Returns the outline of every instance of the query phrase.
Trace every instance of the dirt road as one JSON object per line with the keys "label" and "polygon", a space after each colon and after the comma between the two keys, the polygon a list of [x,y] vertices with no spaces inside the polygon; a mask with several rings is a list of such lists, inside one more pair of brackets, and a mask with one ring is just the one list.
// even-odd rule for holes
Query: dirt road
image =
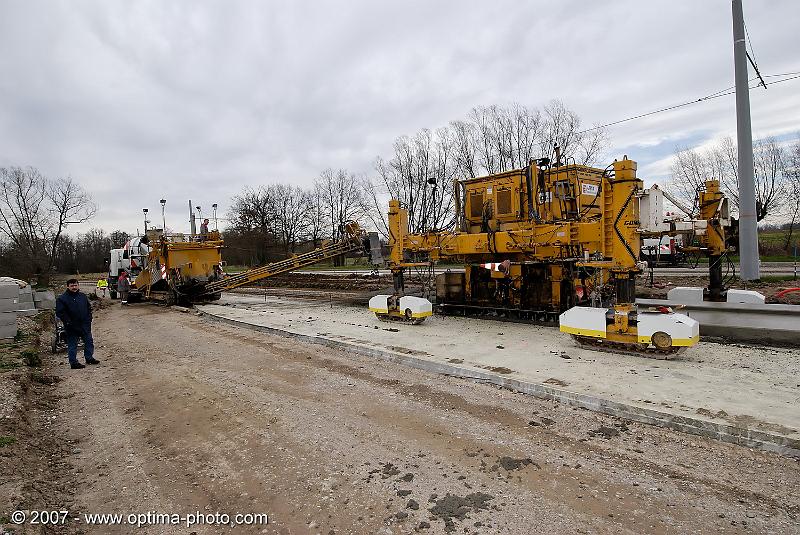
{"label": "dirt road", "polygon": [[[97,313],[94,330],[101,366],[69,371],[60,356],[49,372],[65,379],[46,388],[61,399],[51,408],[52,435],[63,437],[58,455],[67,455],[70,466],[60,468],[61,482],[74,488],[70,509],[82,513],[269,513],[269,524],[221,530],[239,533],[644,533],[800,533],[800,465],[792,459],[624,421],[453,378],[437,376],[317,346],[209,322],[198,316],[145,304],[122,308],[118,304]],[[145,533],[219,533],[221,527],[169,527],[152,525]],[[132,532],[133,528],[88,527],[73,520],[67,530],[93,533]]]}

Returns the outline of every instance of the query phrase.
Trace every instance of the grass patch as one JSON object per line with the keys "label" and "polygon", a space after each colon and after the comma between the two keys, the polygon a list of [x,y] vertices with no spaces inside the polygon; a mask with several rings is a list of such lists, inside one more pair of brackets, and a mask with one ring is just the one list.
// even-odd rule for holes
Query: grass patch
{"label": "grass patch", "polygon": [[4,372],[21,366],[21,363],[18,357],[20,352],[20,344],[15,342],[10,343],[0,343],[0,372]]}
{"label": "grass patch", "polygon": [[45,385],[52,385],[58,383],[61,379],[61,377],[54,375],[44,375],[40,370],[36,370],[32,372],[31,377],[34,382]]}
{"label": "grass patch", "polygon": [[19,362],[10,362],[6,360],[2,360],[1,362],[0,360],[0,373],[12,370],[17,368],[23,365]]}
{"label": "grass patch", "polygon": [[760,277],[760,282],[779,282],[796,280],[793,275],[764,275]]}
{"label": "grass patch", "polygon": [[24,330],[18,330],[16,335],[12,341],[0,342],[0,373],[12,370],[25,365],[32,367],[38,367],[42,366],[42,358],[39,349],[42,333],[48,326],[50,320],[48,314],[39,314],[34,318],[35,324],[32,328]]}
{"label": "grass patch", "polygon": [[15,443],[16,441],[15,437],[0,436],[0,448],[9,446]]}
{"label": "grass patch", "polygon": [[[800,261],[800,255],[796,258],[792,256],[788,255],[762,255],[758,258],[760,258],[761,262],[792,262],[796,260]],[[738,255],[730,255],[729,257],[733,262],[738,263],[740,259]],[[702,257],[699,259],[699,263],[704,264],[708,264],[708,257]]]}
{"label": "grass patch", "polygon": [[27,366],[32,367],[42,367],[42,360],[39,351],[35,349],[30,348],[22,351],[20,355],[23,361]]}

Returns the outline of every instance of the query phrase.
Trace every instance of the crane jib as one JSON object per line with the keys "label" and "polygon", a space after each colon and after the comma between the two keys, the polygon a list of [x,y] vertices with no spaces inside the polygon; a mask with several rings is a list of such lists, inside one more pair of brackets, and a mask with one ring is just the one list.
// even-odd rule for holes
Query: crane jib
{"label": "crane jib", "polygon": [[228,290],[272,276],[315,264],[321,261],[361,249],[363,245],[360,239],[351,238],[321,247],[315,250],[262,266],[226,278],[222,280],[207,284],[200,296]]}

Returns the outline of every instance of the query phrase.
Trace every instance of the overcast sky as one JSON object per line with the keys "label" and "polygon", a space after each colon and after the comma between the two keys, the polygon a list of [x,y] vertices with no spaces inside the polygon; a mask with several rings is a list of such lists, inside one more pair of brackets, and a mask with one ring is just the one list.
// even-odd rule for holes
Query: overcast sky
{"label": "overcast sky", "polygon": [[[473,106],[518,102],[535,108],[556,97],[580,114],[585,124],[604,123],[705,96],[733,85],[731,0],[521,1],[225,1],[63,1],[1,0],[0,9],[0,165],[35,166],[51,177],[71,175],[93,194],[100,210],[90,226],[134,232],[142,227],[141,209],[146,206],[160,218],[158,199],[167,198],[167,226],[185,229],[188,198],[205,208],[217,201],[223,213],[231,198],[245,187],[281,181],[306,186],[327,166],[371,175],[376,156],[390,157],[394,138],[463,118]],[[609,128],[611,159],[626,154],[637,161],[647,184],[665,177],[676,146],[697,146],[736,132],[733,95]],[[744,0],[745,18],[760,71],[766,75],[800,71],[800,0]],[[789,137],[800,129],[800,79],[750,92],[754,138],[769,135]],[[89,228],[72,226],[70,233]]]}

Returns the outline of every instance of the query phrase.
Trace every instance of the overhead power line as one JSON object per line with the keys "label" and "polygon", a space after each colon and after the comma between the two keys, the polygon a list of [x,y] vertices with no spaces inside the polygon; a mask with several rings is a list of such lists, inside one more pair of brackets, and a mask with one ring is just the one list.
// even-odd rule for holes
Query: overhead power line
{"label": "overhead power line", "polygon": [[755,53],[747,28],[746,24],[743,20],[743,25],[745,32],[746,37],[750,48],[750,52],[746,52],[746,57],[750,62],[754,69],[764,88],[765,88],[766,90],[767,86],[762,77],[759,71],[755,57]]}
{"label": "overhead power line", "polygon": [[[717,98],[734,94],[736,88],[730,87],[697,99],[670,106],[633,116],[585,129],[576,133],[579,134],[619,124],[669,111]],[[792,74],[795,75],[770,82],[764,82],[761,78],[761,82],[749,88],[753,89],[763,85],[765,88],[770,85],[781,83],[800,78],[800,72],[786,73],[782,75],[767,75],[766,78],[781,76]]]}

